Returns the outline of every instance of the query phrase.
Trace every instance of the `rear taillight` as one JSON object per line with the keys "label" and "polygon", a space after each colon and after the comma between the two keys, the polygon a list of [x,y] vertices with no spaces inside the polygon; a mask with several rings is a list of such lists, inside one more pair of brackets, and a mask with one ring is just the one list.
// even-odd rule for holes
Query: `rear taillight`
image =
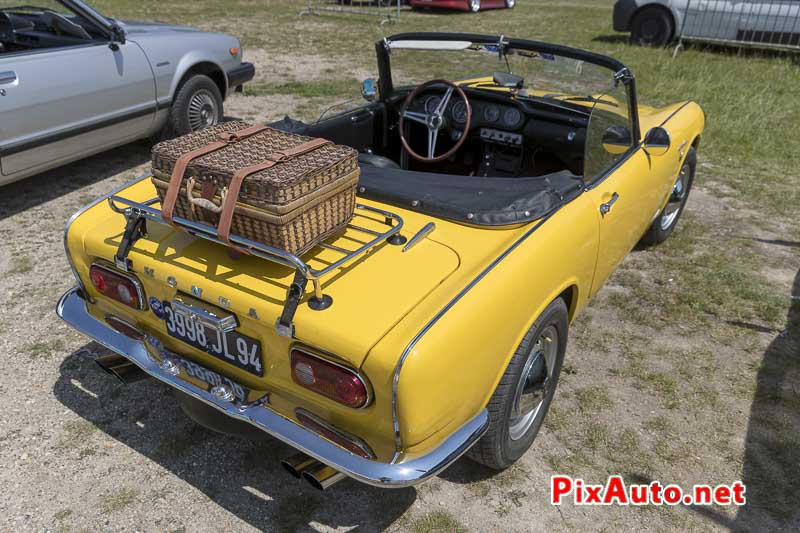
{"label": "rear taillight", "polygon": [[319,419],[313,415],[301,409],[297,409],[295,413],[299,421],[306,427],[344,448],[356,455],[369,459],[375,458],[374,454],[368,445],[358,438],[346,433]]}
{"label": "rear taillight", "polygon": [[120,302],[135,309],[143,309],[144,305],[144,294],[138,280],[99,264],[93,264],[90,268],[90,279],[95,289],[105,296]]}
{"label": "rear taillight", "polygon": [[347,406],[355,408],[363,407],[367,402],[369,397],[366,385],[363,381],[354,371],[296,349],[291,351],[291,363],[293,380],[300,385]]}

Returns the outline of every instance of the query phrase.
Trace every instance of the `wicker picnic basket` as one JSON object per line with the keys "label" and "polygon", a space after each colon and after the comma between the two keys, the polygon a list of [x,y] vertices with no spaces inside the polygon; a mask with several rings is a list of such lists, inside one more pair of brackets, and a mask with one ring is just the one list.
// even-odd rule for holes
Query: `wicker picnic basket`
{"label": "wicker picnic basket", "polygon": [[237,248],[230,240],[230,235],[236,235],[298,255],[307,251],[326,238],[342,230],[352,218],[355,207],[355,192],[359,175],[357,153],[354,149],[324,140],[284,132],[264,126],[253,126],[242,121],[224,123],[181,137],[159,143],[153,149],[152,159],[153,181],[162,204],[162,218],[175,226],[174,216],[204,223],[217,228],[217,236],[233,248]]}

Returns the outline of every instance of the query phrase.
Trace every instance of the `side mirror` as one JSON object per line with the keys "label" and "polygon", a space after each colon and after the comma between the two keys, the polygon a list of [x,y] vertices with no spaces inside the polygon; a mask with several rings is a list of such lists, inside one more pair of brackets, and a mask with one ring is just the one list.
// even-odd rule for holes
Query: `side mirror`
{"label": "side mirror", "polygon": [[125,32],[120,26],[115,24],[111,28],[112,35],[111,39],[110,48],[115,51],[119,49],[119,45],[125,44],[126,40]]}
{"label": "side mirror", "polygon": [[368,79],[363,80],[361,87],[361,94],[363,98],[369,102],[374,102],[377,98],[377,85],[374,79]]}
{"label": "side mirror", "polygon": [[623,126],[615,125],[610,127],[603,133],[602,142],[604,148],[609,154],[616,155],[620,155],[630,149],[633,143],[632,137],[630,131]]}
{"label": "side mirror", "polygon": [[499,71],[493,73],[493,82],[500,87],[518,90],[524,88],[524,79],[523,77],[506,72]]}
{"label": "side mirror", "polygon": [[656,127],[649,130],[645,136],[643,147],[647,154],[654,156],[658,156],[666,154],[669,151],[671,143],[671,139],[669,133],[663,127]]}

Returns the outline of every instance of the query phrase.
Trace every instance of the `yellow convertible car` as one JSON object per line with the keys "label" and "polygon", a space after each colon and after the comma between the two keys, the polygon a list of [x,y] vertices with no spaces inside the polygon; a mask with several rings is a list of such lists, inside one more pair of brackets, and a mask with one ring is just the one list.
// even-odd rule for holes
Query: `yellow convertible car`
{"label": "yellow convertible car", "polygon": [[569,325],[636,243],[659,244],[674,231],[691,189],[704,114],[697,104],[687,101],[659,108],[638,105],[634,74],[616,59],[567,47],[505,37],[464,34],[416,33],[396,35],[376,43],[379,79],[363,82],[364,105],[309,124],[287,118],[272,127],[332,140],[358,149],[361,171],[355,217],[346,230],[299,257],[234,235],[231,241],[249,253],[233,259],[208,225],[176,218],[185,232],[164,224],[153,184],[146,175],[81,209],[67,224],[64,243],[77,283],[57,304],[60,317],[113,352],[96,361],[125,382],[151,376],[174,388],[176,402],[196,421],[215,430],[241,435],[274,436],[299,452],[282,463],[289,472],[323,489],[347,476],[381,488],[419,484],[464,455],[495,469],[505,469],[530,449],[553,400],[564,358]]}

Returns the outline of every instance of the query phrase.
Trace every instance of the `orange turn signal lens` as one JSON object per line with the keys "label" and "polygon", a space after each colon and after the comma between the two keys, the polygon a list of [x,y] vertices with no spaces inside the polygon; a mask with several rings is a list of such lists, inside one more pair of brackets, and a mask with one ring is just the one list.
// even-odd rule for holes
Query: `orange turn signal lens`
{"label": "orange turn signal lens", "polygon": [[236,47],[233,47],[229,49],[229,51],[230,55],[235,56],[239,54],[240,49]]}

